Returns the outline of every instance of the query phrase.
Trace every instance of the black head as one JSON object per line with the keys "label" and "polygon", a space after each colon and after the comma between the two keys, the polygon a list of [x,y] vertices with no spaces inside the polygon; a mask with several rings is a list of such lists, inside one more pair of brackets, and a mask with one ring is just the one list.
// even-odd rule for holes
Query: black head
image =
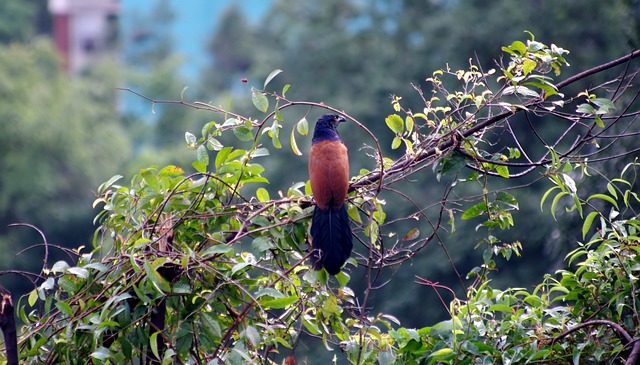
{"label": "black head", "polygon": [[347,120],[343,117],[338,115],[327,114],[319,118],[315,126],[313,138],[311,143],[315,143],[324,140],[328,140],[341,141],[340,137],[337,130],[338,124]]}

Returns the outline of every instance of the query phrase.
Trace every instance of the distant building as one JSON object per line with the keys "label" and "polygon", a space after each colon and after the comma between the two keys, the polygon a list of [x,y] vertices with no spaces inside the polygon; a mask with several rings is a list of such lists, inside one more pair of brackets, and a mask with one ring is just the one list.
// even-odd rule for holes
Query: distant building
{"label": "distant building", "polygon": [[97,57],[103,55],[114,48],[117,43],[117,22],[119,11],[119,0],[48,0],[48,8],[53,17],[53,30],[55,43],[58,50],[63,57],[65,69],[74,74],[82,71]]}

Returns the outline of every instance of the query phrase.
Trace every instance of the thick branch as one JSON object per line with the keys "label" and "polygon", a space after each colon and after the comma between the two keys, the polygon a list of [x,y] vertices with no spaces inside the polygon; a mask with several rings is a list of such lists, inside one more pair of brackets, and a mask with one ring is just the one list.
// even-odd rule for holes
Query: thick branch
{"label": "thick branch", "polygon": [[14,314],[14,307],[12,303],[11,294],[4,288],[0,286],[0,328],[3,334],[6,349],[7,365],[18,365],[18,354],[17,339],[16,326]]}
{"label": "thick branch", "polygon": [[636,340],[635,341],[632,350],[630,354],[625,363],[625,365],[635,365],[639,363],[640,357],[640,341]]}
{"label": "thick branch", "polygon": [[579,73],[565,80],[560,82],[556,85],[559,90],[577,81],[581,80],[590,76],[619,65],[629,61],[640,56],[640,50],[634,50],[634,51],[624,56],[612,61],[597,66]]}
{"label": "thick branch", "polygon": [[563,332],[554,338],[553,342],[559,341],[561,339],[585,327],[600,325],[605,325],[610,327],[615,330],[618,335],[625,345],[630,343],[634,340],[623,327],[616,323],[606,320],[592,320],[585,322],[581,323]]}
{"label": "thick branch", "polygon": [[[385,172],[376,171],[366,176],[351,185],[350,191],[375,183],[386,177],[403,171],[443,151],[447,151],[456,145],[459,137],[464,137],[468,137],[508,118],[524,110],[523,108],[516,108],[518,109],[506,111],[480,122],[465,130],[460,131],[460,136],[456,136],[456,134],[450,134],[436,146],[423,151],[416,156],[410,158],[405,156],[400,159]],[[636,50],[628,54],[615,60],[602,64],[574,75],[556,85],[559,90],[575,82],[604,71],[634,59],[640,56],[640,50]],[[527,108],[534,107],[542,104],[543,99],[537,99],[524,105]]]}

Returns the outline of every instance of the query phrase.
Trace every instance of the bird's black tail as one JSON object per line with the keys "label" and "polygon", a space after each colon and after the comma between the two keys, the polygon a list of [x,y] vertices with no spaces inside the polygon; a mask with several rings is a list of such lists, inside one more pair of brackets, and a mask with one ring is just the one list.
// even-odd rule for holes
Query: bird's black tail
{"label": "bird's black tail", "polygon": [[315,208],[312,220],[312,225],[310,231],[312,238],[313,251],[311,257],[314,269],[319,270],[324,267],[330,275],[334,275],[338,274],[341,268],[350,256],[353,247],[352,240],[352,232],[350,227],[346,204],[343,204],[339,210],[328,209],[324,211],[317,206]]}

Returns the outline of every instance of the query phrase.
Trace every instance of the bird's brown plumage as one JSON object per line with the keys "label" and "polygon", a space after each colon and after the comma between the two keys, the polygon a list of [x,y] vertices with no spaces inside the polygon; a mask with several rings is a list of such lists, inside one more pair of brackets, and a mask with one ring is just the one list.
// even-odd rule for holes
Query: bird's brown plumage
{"label": "bird's brown plumage", "polygon": [[349,163],[346,145],[341,142],[326,140],[313,144],[311,148],[309,162],[309,173],[311,186],[314,198],[319,208],[323,210],[330,209],[335,210],[341,207],[345,200],[348,191],[349,171]]}
{"label": "bird's brown plumage", "polygon": [[338,124],[346,120],[342,117],[335,115],[325,115],[318,120],[315,127],[309,159],[309,171],[311,187],[316,204],[312,220],[311,231],[313,251],[311,257],[314,269],[318,270],[325,268],[329,274],[336,275],[349,257],[352,249],[352,234],[345,201],[347,196],[349,181],[349,167],[348,152],[337,131]]}

